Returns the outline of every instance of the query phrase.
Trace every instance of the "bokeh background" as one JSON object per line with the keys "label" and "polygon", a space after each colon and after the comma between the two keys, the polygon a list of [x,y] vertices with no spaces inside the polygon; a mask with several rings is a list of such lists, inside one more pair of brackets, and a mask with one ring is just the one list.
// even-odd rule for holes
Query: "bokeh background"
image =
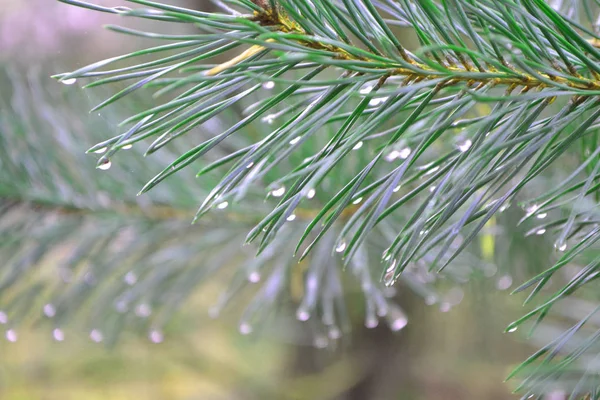
{"label": "bokeh background", "polygon": [[[452,306],[426,305],[421,298],[408,291],[400,291],[397,298],[410,319],[408,326],[398,333],[391,333],[385,325],[367,331],[359,318],[351,337],[330,348],[316,349],[310,344],[271,334],[240,335],[233,317],[209,318],[207,310],[222,287],[218,281],[200,291],[184,304],[167,328],[162,343],[155,343],[142,333],[125,331],[113,347],[96,343],[82,331],[65,329],[64,340],[57,341],[48,327],[34,324],[20,330],[16,342],[0,338],[0,400],[187,399],[511,399],[513,383],[502,383],[510,369],[534,350],[537,343],[525,340],[524,333],[503,334],[505,326],[523,313],[522,296],[509,296],[510,287],[531,274],[510,271],[535,271],[547,265],[551,246],[543,237],[522,238],[526,228],[514,228],[523,211],[511,206],[493,226],[488,226],[480,242],[481,250],[494,260],[497,266],[486,274],[454,290]],[[43,89],[58,96],[69,91],[90,108],[99,97],[93,90],[62,85],[50,78],[51,74],[72,70],[103,58],[118,55],[149,43],[103,30],[101,25],[109,23],[140,27],[140,22],[69,6],[53,0],[0,0],[0,69],[30,85],[32,75]],[[64,117],[83,127],[97,125],[106,131],[94,134],[109,138],[118,121],[109,113],[89,114],[61,106]],[[0,83],[0,94],[5,113],[16,112],[12,96],[14,79],[2,79]],[[206,0],[162,0],[168,3],[210,10],[214,6]],[[80,129],[81,146],[75,149],[83,154],[90,132]],[[113,6],[124,5],[119,1],[94,0],[98,3]],[[94,168],[95,158],[85,155],[82,162]],[[139,189],[132,186],[130,196]],[[54,268],[49,258],[47,268]]]}

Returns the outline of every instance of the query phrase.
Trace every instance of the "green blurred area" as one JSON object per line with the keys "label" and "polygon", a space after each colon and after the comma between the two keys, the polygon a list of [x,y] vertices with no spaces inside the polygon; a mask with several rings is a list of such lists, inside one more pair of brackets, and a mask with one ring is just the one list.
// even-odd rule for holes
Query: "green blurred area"
{"label": "green blurred area", "polygon": [[[208,318],[206,311],[222,288],[218,282],[185,304],[166,331],[163,343],[155,344],[142,335],[127,331],[115,347],[109,349],[90,340],[87,332],[76,327],[65,331],[64,342],[53,340],[50,326],[35,326],[20,332],[16,343],[0,340],[0,400],[184,399],[511,399],[511,384],[502,383],[511,367],[525,358],[532,350],[521,342],[521,333],[502,334],[507,324],[522,314],[522,299],[496,287],[506,285],[507,276],[516,283],[528,275],[504,272],[502,266],[511,263],[509,271],[534,270],[545,264],[543,248],[551,248],[542,238],[521,239],[524,231],[504,232],[501,244],[496,238],[497,229],[513,226],[523,212],[513,207],[503,214],[502,220],[490,224],[480,241],[481,255],[498,263],[500,269],[465,285],[455,306],[440,310],[440,305],[429,306],[404,287],[399,288],[401,304],[409,316],[409,326],[395,335],[384,326],[369,331],[357,315],[353,335],[335,348],[322,350],[286,338],[285,332],[276,334],[271,330],[248,336],[239,335],[232,315],[215,320]],[[117,16],[96,16],[92,11],[72,10],[69,6],[50,0],[3,0],[0,9],[0,62],[2,66],[25,66],[49,73],[59,72],[135,48],[136,40],[125,41],[119,35],[101,30],[101,24],[121,22]],[[212,7],[203,1],[179,0],[178,4],[194,7]],[[49,77],[44,84],[59,85]],[[0,95],[9,91],[0,87]],[[49,65],[60,70],[48,71]]]}

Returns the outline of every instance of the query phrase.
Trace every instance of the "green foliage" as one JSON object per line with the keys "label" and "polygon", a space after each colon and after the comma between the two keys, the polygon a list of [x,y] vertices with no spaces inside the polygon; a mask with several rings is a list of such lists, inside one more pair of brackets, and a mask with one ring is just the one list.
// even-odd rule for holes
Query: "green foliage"
{"label": "green foliage", "polygon": [[[159,103],[134,112],[120,123],[125,132],[90,147],[89,152],[103,152],[97,167],[107,170],[118,157],[143,166],[136,153],[121,157],[121,150],[151,140],[144,156],[179,155],[144,185],[140,193],[158,191],[169,205],[176,193],[202,191],[205,197],[194,217],[210,231],[210,238],[193,244],[182,225],[163,229],[173,218],[158,223],[155,242],[143,222],[137,234],[147,238],[136,253],[129,248],[122,255],[141,254],[135,261],[146,265],[146,258],[159,259],[143,296],[150,296],[155,283],[170,281],[173,293],[182,281],[190,289],[210,268],[195,268],[193,255],[176,261],[181,267],[160,268],[160,248],[171,245],[190,249],[208,247],[217,259],[207,265],[222,264],[216,253],[231,257],[242,241],[252,244],[257,258],[250,256],[239,274],[258,280],[267,264],[271,273],[241,322],[246,332],[286,290],[292,275],[302,273],[306,281],[297,314],[301,321],[318,315],[333,339],[348,327],[336,261],[339,255],[348,272],[358,278],[365,296],[367,325],[375,325],[378,316],[387,318],[393,330],[405,326],[403,311],[386,300],[387,288],[399,279],[436,301],[427,284],[433,271],[461,283],[487,264],[468,252],[479,232],[518,197],[526,186],[560,163],[553,187],[525,203],[524,223],[536,224],[529,233],[556,236],[557,263],[520,286],[516,291],[532,289],[526,303],[538,298],[551,279],[574,262],[588,264],[507,330],[511,331],[531,321],[537,326],[558,302],[575,293],[597,303],[597,296],[581,288],[594,285],[600,266],[597,249],[600,232],[596,208],[600,171],[598,136],[600,109],[600,38],[596,33],[597,1],[545,2],[541,0],[453,0],[435,1],[341,0],[218,1],[224,13],[209,13],[141,0],[131,0],[144,8],[102,7],[74,0],[63,2],[123,16],[190,24],[195,33],[186,35],[161,34],[107,26],[120,34],[150,38],[161,44],[55,76],[64,83],[93,78],[86,87],[127,83],[125,87],[92,109],[100,110],[138,91],[152,91]],[[517,371],[532,370],[522,386],[524,396],[543,394],[555,383],[576,396],[588,394],[598,399],[594,359],[598,334],[592,333],[577,341],[595,310],[524,363]],[[209,132],[203,128],[229,113],[243,109],[232,125]],[[140,175],[111,172],[113,184],[126,191]],[[97,256],[110,267],[126,268],[125,256],[108,259],[100,248]],[[247,234],[243,240],[231,240],[232,223]],[[102,180],[81,175],[81,191]],[[416,49],[402,42],[409,33],[420,41]],[[226,213],[227,226],[210,220],[210,216]],[[54,166],[62,169],[75,152],[71,151]],[[152,303],[168,304],[161,289]],[[195,182],[187,179],[191,170],[200,178]],[[52,182],[56,193],[62,193],[60,182]],[[45,249],[33,249],[33,258]],[[17,147],[10,142],[1,149]]]}

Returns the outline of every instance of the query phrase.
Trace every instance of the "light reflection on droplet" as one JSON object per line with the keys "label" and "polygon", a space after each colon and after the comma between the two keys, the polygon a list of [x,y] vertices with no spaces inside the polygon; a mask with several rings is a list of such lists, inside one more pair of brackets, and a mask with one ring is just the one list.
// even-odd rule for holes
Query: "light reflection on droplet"
{"label": "light reflection on droplet", "polygon": [[272,114],[270,114],[262,118],[262,121],[267,123],[268,124],[272,124],[274,121],[276,117],[276,115]]}
{"label": "light reflection on droplet", "polygon": [[365,327],[369,329],[372,329],[377,327],[379,323],[379,321],[376,317],[372,316],[371,317],[367,317],[365,320]]}
{"label": "light reflection on droplet", "polygon": [[274,88],[275,86],[275,82],[273,81],[268,81],[262,84],[263,88],[269,90]]}
{"label": "light reflection on droplet", "polygon": [[567,248],[567,243],[565,242],[561,244],[557,243],[555,243],[554,247],[558,250],[562,252],[564,252]]}
{"label": "light reflection on droplet", "polygon": [[271,196],[276,197],[280,197],[284,195],[285,191],[285,187],[283,186],[280,187],[271,191],[270,194]]}
{"label": "light reflection on droplet", "polygon": [[363,199],[364,198],[360,197],[358,198],[351,203],[355,205],[356,205],[362,202]]}
{"label": "light reflection on droplet", "polygon": [[217,206],[218,209],[224,209],[228,207],[229,203],[226,201],[219,203]]}
{"label": "light reflection on droplet", "polygon": [[141,303],[136,307],[135,312],[135,313],[138,317],[145,318],[151,315],[152,311],[150,305],[146,303]]}
{"label": "light reflection on droplet", "polygon": [[8,329],[5,334],[6,339],[10,342],[16,342],[18,338],[18,336],[15,330],[13,329]]}
{"label": "light reflection on droplet", "polygon": [[536,235],[543,235],[546,231],[546,229],[542,228],[540,230],[539,228],[536,232]]}
{"label": "light reflection on droplet", "polygon": [[310,189],[307,193],[306,197],[309,199],[315,198],[313,197],[317,194],[316,193],[315,189]]}
{"label": "light reflection on droplet", "polygon": [[541,213],[536,216],[538,219],[542,219],[546,218],[547,214],[548,213]]}
{"label": "light reflection on droplet", "polygon": [[472,145],[472,141],[469,139],[468,139],[461,143],[457,145],[458,149],[462,152],[466,152]]}
{"label": "light reflection on droplet", "polygon": [[251,331],[253,330],[251,325],[247,323],[241,323],[239,327],[239,330],[242,335],[247,335],[253,332]]}
{"label": "light reflection on droplet", "polygon": [[292,221],[296,219],[296,215],[294,214],[289,215],[286,219],[286,220],[291,222]]}
{"label": "light reflection on droplet", "polygon": [[300,321],[307,321],[310,317],[310,316],[309,312],[303,309],[299,308],[296,313],[296,318]]}
{"label": "light reflection on droplet", "polygon": [[368,84],[364,86],[359,90],[359,93],[365,95],[371,92],[374,86],[370,84]]}
{"label": "light reflection on droplet", "polygon": [[436,303],[437,301],[437,296],[433,295],[430,295],[425,297],[425,304],[428,305],[432,305]]}
{"label": "light reflection on droplet", "polygon": [[353,150],[357,150],[361,148],[363,146],[363,142],[361,141],[360,141],[354,145]]}
{"label": "light reflection on droplet", "polygon": [[321,349],[326,348],[328,344],[328,340],[327,337],[318,335],[320,336],[318,336],[315,337],[313,343],[314,347]]}
{"label": "light reflection on droplet", "polygon": [[103,336],[102,332],[96,329],[94,329],[90,332],[90,336],[89,334],[91,340],[97,343],[99,343],[103,341]]}
{"label": "light reflection on droplet", "polygon": [[105,160],[105,161],[98,165],[97,168],[101,170],[106,170],[110,169],[110,168],[112,164],[110,160]]}
{"label": "light reflection on droplet", "polygon": [[54,317],[56,313],[56,309],[55,308],[52,304],[48,303],[49,304],[44,305],[43,310],[44,315],[50,318]]}
{"label": "light reflection on droplet", "polygon": [[329,330],[328,335],[331,340],[336,340],[340,338],[341,336],[341,331],[336,327],[331,327]]}
{"label": "light reflection on droplet", "polygon": [[517,331],[518,327],[517,328],[516,326],[511,328],[507,331],[510,333]]}
{"label": "light reflection on droplet", "polygon": [[539,208],[540,206],[536,204],[532,204],[534,205],[527,206],[525,210],[527,214],[532,214],[536,212]]}
{"label": "light reflection on droplet", "polygon": [[254,166],[254,162],[250,162],[246,167],[248,169],[252,168]]}
{"label": "light reflection on droplet", "polygon": [[409,147],[404,147],[406,148],[401,149],[399,153],[399,157],[402,159],[406,159],[410,156],[411,152],[411,148]]}
{"label": "light reflection on droplet", "polygon": [[128,150],[132,148],[134,146],[131,144],[125,144],[127,145],[123,145],[122,148],[124,150]]}
{"label": "light reflection on droplet", "polygon": [[301,138],[302,137],[298,136],[296,137],[291,140],[290,140],[289,144],[292,145],[293,145],[299,142]]}
{"label": "light reflection on droplet", "polygon": [[64,341],[64,333],[61,329],[57,328],[56,327],[53,331],[53,336],[54,340],[61,342]]}
{"label": "light reflection on droplet", "polygon": [[398,192],[400,190],[401,186],[402,185],[397,185],[399,186],[396,186],[393,190],[394,193]]}
{"label": "light reflection on droplet", "polygon": [[68,78],[70,79],[66,79],[60,80],[60,82],[66,85],[72,85],[76,83],[77,79],[75,78]]}
{"label": "light reflection on droplet", "polygon": [[507,290],[511,286],[513,281],[511,276],[509,275],[504,275],[497,280],[496,286],[498,290]]}
{"label": "light reflection on droplet", "polygon": [[99,149],[94,151],[94,153],[98,154],[102,154],[106,152],[107,151],[107,147],[103,147]]}
{"label": "light reflection on droplet", "polygon": [[335,249],[335,251],[339,253],[343,252],[346,248],[347,245],[345,241],[341,241],[337,246]]}
{"label": "light reflection on droplet", "polygon": [[248,280],[252,283],[257,283],[260,281],[261,277],[260,273],[256,271],[252,271],[248,276]]}

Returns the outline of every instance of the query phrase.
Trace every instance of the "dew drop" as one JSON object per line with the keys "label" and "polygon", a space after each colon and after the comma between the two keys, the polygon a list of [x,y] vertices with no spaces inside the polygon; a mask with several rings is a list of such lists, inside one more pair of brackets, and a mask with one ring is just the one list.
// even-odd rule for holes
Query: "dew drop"
{"label": "dew drop", "polygon": [[290,140],[289,144],[292,145],[293,145],[299,142],[301,138],[302,137],[298,136],[296,137],[291,140]]}
{"label": "dew drop", "polygon": [[354,144],[353,150],[357,150],[361,148],[363,146],[363,142],[361,141],[359,141],[355,146]]}
{"label": "dew drop", "polygon": [[341,241],[337,246],[335,249],[336,252],[339,253],[343,252],[346,248],[347,245],[345,241]]}
{"label": "dew drop", "polygon": [[6,324],[8,321],[8,317],[6,313],[2,311],[0,311],[0,324]]}
{"label": "dew drop", "polygon": [[294,221],[296,219],[296,215],[294,214],[289,215],[286,219],[288,221]]}
{"label": "dew drop", "polygon": [[125,13],[131,11],[132,11],[132,9],[128,7],[122,6],[115,6],[117,7],[113,7],[113,10],[119,13]]}
{"label": "dew drop", "polygon": [[242,335],[247,335],[253,332],[251,331],[253,330],[251,325],[247,323],[241,323],[239,327],[239,330]]}
{"label": "dew drop", "polygon": [[394,193],[398,192],[400,190],[401,186],[402,185],[397,185],[399,186],[396,186],[393,190]]}
{"label": "dew drop", "polygon": [[106,170],[110,169],[110,168],[112,164],[110,160],[105,160],[100,164],[96,167],[101,170]]}
{"label": "dew drop", "polygon": [[315,198],[313,197],[317,194],[316,193],[315,189],[310,189],[307,193],[306,197],[309,199]]}
{"label": "dew drop", "polygon": [[50,318],[54,317],[56,313],[56,309],[55,308],[52,304],[48,303],[49,304],[44,305],[43,310],[44,315]]}
{"label": "dew drop", "polygon": [[162,332],[158,330],[154,329],[152,330],[151,330],[148,336],[150,341],[157,344],[162,342],[164,340],[164,336]]}
{"label": "dew drop", "polygon": [[433,187],[432,185],[429,189],[429,190],[432,194],[435,190],[436,188],[435,184]]}
{"label": "dew drop", "polygon": [[504,275],[497,280],[496,286],[498,290],[507,290],[512,285],[513,281],[511,276],[509,275]]}
{"label": "dew drop", "polygon": [[96,329],[94,329],[90,332],[90,336],[89,334],[91,340],[97,343],[99,343],[103,341],[103,336],[102,332]]}
{"label": "dew drop", "polygon": [[401,149],[399,153],[399,157],[402,159],[406,159],[410,156],[411,152],[411,148],[409,147],[404,147],[406,148]]}
{"label": "dew drop", "polygon": [[128,150],[132,148],[134,146],[131,144],[127,144],[123,146],[122,147],[123,150]]}
{"label": "dew drop", "polygon": [[370,316],[365,319],[365,327],[369,329],[372,329],[377,327],[379,323],[379,319],[374,316]]}
{"label": "dew drop", "polygon": [[534,204],[525,208],[526,213],[528,214],[532,214],[536,212],[539,208],[540,206],[536,204]]}
{"label": "dew drop", "polygon": [[61,342],[64,341],[64,333],[61,329],[57,328],[53,330],[53,336],[54,340]]}
{"label": "dew drop", "polygon": [[406,317],[402,316],[397,318],[391,322],[390,326],[391,330],[395,332],[399,331],[405,327],[407,325],[408,321]]}
{"label": "dew drop", "polygon": [[296,318],[300,321],[307,321],[310,317],[310,316],[309,312],[302,308],[299,308],[296,313]]}
{"label": "dew drop", "polygon": [[472,141],[469,139],[468,139],[463,142],[457,145],[458,149],[462,152],[466,152],[472,145]]}
{"label": "dew drop", "polygon": [[131,271],[124,276],[124,282],[129,285],[131,286],[135,284],[137,281],[137,277],[135,273]]}
{"label": "dew drop", "polygon": [[385,160],[389,162],[391,162],[399,158],[400,158],[400,151],[396,150],[393,150],[385,156]]}
{"label": "dew drop", "polygon": [[6,339],[10,342],[16,342],[18,338],[18,336],[15,330],[13,329],[8,329],[5,334]]}
{"label": "dew drop", "polygon": [[510,204],[508,203],[503,205],[499,208],[499,212],[503,212],[510,207]]}
{"label": "dew drop", "polygon": [[536,235],[543,235],[546,231],[546,229],[542,228],[540,230],[539,228],[536,232]]}
{"label": "dew drop", "polygon": [[262,118],[262,121],[267,123],[268,124],[272,124],[274,121],[276,117],[276,115],[274,114],[270,114]]}
{"label": "dew drop", "polygon": [[229,203],[226,201],[219,203],[217,206],[218,209],[224,209],[228,207]]}
{"label": "dew drop", "polygon": [[94,151],[94,153],[98,154],[102,154],[106,152],[107,151],[107,147],[103,147],[99,149]]}
{"label": "dew drop", "polygon": [[358,198],[351,203],[355,205],[356,205],[361,203],[363,199],[364,198],[360,197]]}
{"label": "dew drop", "polygon": [[510,328],[507,332],[511,333],[517,331],[518,327],[514,326],[515,327]]}
{"label": "dew drop", "polygon": [[537,215],[536,218],[541,219],[542,219],[546,218],[547,214],[548,213],[541,213]]}
{"label": "dew drop", "polygon": [[364,86],[359,90],[359,93],[364,95],[369,94],[372,90],[374,86],[370,84],[368,84]]}
{"label": "dew drop", "polygon": [[60,80],[60,82],[66,85],[72,85],[76,83],[77,79],[75,78],[70,78],[68,79]]}
{"label": "dew drop", "polygon": [[340,338],[341,336],[341,332],[339,328],[335,327],[331,327],[329,330],[328,335],[331,340],[336,340]]}
{"label": "dew drop", "polygon": [[254,162],[250,162],[246,167],[248,169],[252,168],[254,166]]}
{"label": "dew drop", "polygon": [[262,88],[269,90],[274,88],[275,86],[275,82],[273,81],[266,81],[268,82],[264,82],[262,86],[264,87]]}
{"label": "dew drop", "polygon": [[440,169],[440,166],[436,166],[428,170],[425,174],[425,175],[429,175],[434,173]]}
{"label": "dew drop", "polygon": [[248,280],[252,283],[257,283],[260,281],[261,277],[259,272],[255,271],[252,271],[248,276]]}
{"label": "dew drop", "polygon": [[558,250],[562,252],[564,252],[567,248],[567,244],[568,243],[564,242],[561,244],[557,243],[555,243],[554,247]]}
{"label": "dew drop", "polygon": [[280,197],[284,195],[285,191],[285,186],[282,186],[278,188],[271,191],[270,194],[271,195],[274,197]]}

